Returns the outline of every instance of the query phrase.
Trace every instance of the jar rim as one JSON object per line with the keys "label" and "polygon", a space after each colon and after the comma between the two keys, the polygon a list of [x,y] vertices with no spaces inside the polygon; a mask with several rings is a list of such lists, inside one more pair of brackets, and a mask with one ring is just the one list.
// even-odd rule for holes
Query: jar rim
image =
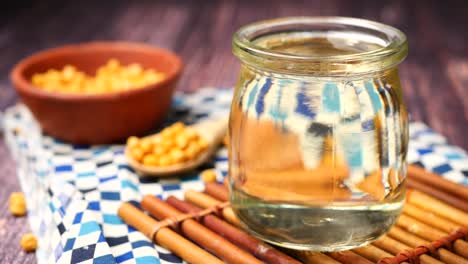
{"label": "jar rim", "polygon": [[[233,53],[244,62],[262,68],[273,66],[274,70],[299,73],[303,72],[316,75],[343,75],[376,72],[398,65],[406,57],[408,50],[407,39],[403,32],[389,25],[364,19],[347,17],[287,17],[261,21],[241,27],[233,36]],[[318,31],[318,29],[310,29],[306,27],[322,27],[327,32],[327,27],[336,27],[352,33],[351,29],[364,32],[369,36],[379,38],[386,43],[372,50],[347,54],[305,54],[287,53],[266,48],[256,44],[253,40],[267,35],[284,31],[289,32],[299,28],[303,27],[302,31],[311,32]],[[283,67],[277,67],[279,62],[286,63]],[[274,65],[267,63],[277,61]]]}

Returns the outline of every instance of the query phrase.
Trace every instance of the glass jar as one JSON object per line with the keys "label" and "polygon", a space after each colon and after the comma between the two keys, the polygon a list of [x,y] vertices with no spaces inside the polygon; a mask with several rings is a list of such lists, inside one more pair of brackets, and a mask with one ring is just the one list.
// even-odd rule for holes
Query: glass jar
{"label": "glass jar", "polygon": [[305,250],[331,251],[348,249],[369,243],[385,233],[394,223],[402,210],[405,194],[405,165],[408,137],[407,116],[401,91],[397,66],[407,55],[406,35],[393,27],[362,19],[338,17],[292,17],[258,22],[245,26],[234,34],[233,52],[242,62],[230,115],[230,197],[235,213],[248,230],[261,239],[283,247]]}

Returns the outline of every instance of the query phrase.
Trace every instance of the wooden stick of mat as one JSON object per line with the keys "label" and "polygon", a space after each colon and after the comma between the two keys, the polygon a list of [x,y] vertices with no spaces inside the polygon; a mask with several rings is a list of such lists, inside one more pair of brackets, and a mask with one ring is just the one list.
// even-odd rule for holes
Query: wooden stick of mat
{"label": "wooden stick of mat", "polygon": [[206,251],[200,248],[175,232],[168,228],[161,228],[155,235],[154,230],[159,226],[159,222],[150,217],[129,203],[123,203],[118,210],[119,217],[126,223],[134,227],[156,243],[168,249],[189,263],[200,264],[212,263],[215,264],[223,264],[223,262]]}
{"label": "wooden stick of mat", "polygon": [[448,220],[433,213],[425,211],[414,205],[410,203],[406,203],[402,211],[407,215],[412,217],[428,225],[432,226],[449,233],[454,231],[461,227],[461,225],[457,224],[452,221]]}
{"label": "wooden stick of mat", "polygon": [[351,251],[341,251],[337,252],[326,252],[327,255],[344,264],[373,264],[372,262],[361,256]]}
{"label": "wooden stick of mat", "polygon": [[[401,252],[405,250],[411,250],[412,248],[388,236],[384,235],[376,241],[372,243],[374,245],[394,255],[396,255]],[[420,257],[421,264],[444,264],[444,263],[426,254],[422,254]]]}
{"label": "wooden stick of mat", "polygon": [[467,213],[445,203],[428,195],[416,190],[407,190],[406,200],[410,203],[415,205],[423,209],[448,219],[460,225],[464,226],[468,226],[468,215]]}
{"label": "wooden stick of mat", "polygon": [[468,187],[460,185],[456,183],[449,180],[443,178],[443,177],[428,171],[420,167],[413,165],[409,165],[407,171],[408,177],[431,186],[435,189],[439,189],[459,197],[465,200],[468,200]]}
{"label": "wooden stick of mat", "polygon": [[403,243],[413,248],[425,243],[429,242],[428,241],[421,238],[408,232],[401,228],[397,226],[393,226],[389,231],[387,235]]}
{"label": "wooden stick of mat", "polygon": [[[256,239],[230,224],[213,215],[207,215],[199,219],[199,221],[216,233],[222,235],[235,244],[247,250],[256,256],[268,263],[275,264],[299,264],[300,262],[264,243]],[[166,201],[170,205],[185,213],[196,213],[201,211],[202,209],[196,206],[178,199],[171,195]]]}
{"label": "wooden stick of mat", "polygon": [[[413,248],[429,243],[429,241],[425,240],[402,229],[396,226],[395,226],[390,229],[388,235],[391,237]],[[450,251],[444,248],[440,248],[436,251],[439,255],[439,259],[443,262],[452,264],[463,263],[463,261],[467,261],[463,258]]]}
{"label": "wooden stick of mat", "polygon": [[228,201],[229,199],[229,193],[226,187],[217,183],[211,182],[213,183],[206,183],[205,188],[205,193],[221,201]]}
{"label": "wooden stick of mat", "polygon": [[368,246],[364,246],[350,250],[360,255],[371,261],[376,262],[386,257],[390,257],[394,256],[385,251],[372,245],[366,245]]}
{"label": "wooden stick of mat", "polygon": [[291,250],[286,250],[288,253],[297,257],[305,264],[343,264],[340,262],[338,262],[332,258],[320,252],[305,251]]}
{"label": "wooden stick of mat", "polygon": [[457,208],[463,211],[468,211],[468,202],[462,198],[457,197],[445,192],[435,188],[433,186],[427,185],[421,182],[419,182],[408,177],[407,182],[407,187],[413,189],[418,190],[430,195],[435,198],[436,198]]}
{"label": "wooden stick of mat", "polygon": [[[416,190],[412,190],[407,193],[407,202],[418,207],[430,211],[425,214],[433,213],[464,226],[468,226],[468,214],[462,211],[448,205],[438,200]],[[445,236],[449,232],[441,232],[428,226],[413,218],[409,218],[410,222],[400,222],[401,218],[400,216],[400,220],[396,223],[400,225],[406,225],[408,231],[413,232],[419,236],[429,240],[435,240],[439,238],[436,236]],[[468,243],[462,239],[458,239],[453,243],[454,251],[458,254],[468,259]],[[421,231],[420,228],[424,228],[425,231]],[[454,215],[460,217],[455,219]],[[467,222],[466,225],[462,223]],[[403,217],[405,219],[409,219],[404,217]]]}
{"label": "wooden stick of mat", "polygon": [[[186,236],[217,256],[229,263],[238,264],[262,264],[262,262],[246,252],[237,247],[227,240],[208,229],[193,219],[186,219],[180,223],[181,230]],[[184,214],[166,203],[152,195],[145,195],[142,200],[141,204],[144,209],[157,218],[162,219],[183,215]]]}
{"label": "wooden stick of mat", "polygon": [[431,241],[439,239],[445,236],[447,234],[446,233],[425,224],[405,214],[402,214],[397,221],[396,225],[425,239]]}
{"label": "wooden stick of mat", "polygon": [[[403,211],[406,215],[410,216],[419,221],[429,226],[434,227],[448,234],[453,232],[458,229],[463,227],[446,219],[435,215],[433,213],[427,212],[409,203],[406,203]],[[466,258],[468,258],[468,244],[466,241],[459,239],[454,242],[454,248],[456,252]]]}
{"label": "wooden stick of mat", "polygon": [[468,260],[442,248],[446,246],[450,247],[450,246],[455,240],[459,239],[468,235],[468,228],[461,228],[455,232],[438,240],[433,241],[429,243],[422,244],[410,250],[406,250],[396,255],[395,257],[382,259],[378,264],[392,264],[407,260],[417,262],[422,254],[430,253],[443,261],[443,262],[451,264],[467,264]]}
{"label": "wooden stick of mat", "polygon": [[[423,223],[403,213],[397,221],[397,226],[401,227],[406,230],[419,236],[429,241],[433,241],[441,238],[448,235],[450,233],[441,231]],[[455,252],[465,257],[468,252],[468,243],[463,240],[459,239],[454,242],[454,246]]]}
{"label": "wooden stick of mat", "polygon": [[456,253],[462,256],[467,259],[468,259],[468,242],[464,241],[466,240],[458,239],[453,244],[453,248]]}
{"label": "wooden stick of mat", "polygon": [[[210,208],[220,204],[222,202],[206,194],[197,192],[192,190],[189,190],[184,193],[184,196],[185,200],[193,204],[203,208]],[[222,212],[223,218],[232,224],[239,227],[240,223],[233,211],[232,208],[228,207],[222,210]]]}

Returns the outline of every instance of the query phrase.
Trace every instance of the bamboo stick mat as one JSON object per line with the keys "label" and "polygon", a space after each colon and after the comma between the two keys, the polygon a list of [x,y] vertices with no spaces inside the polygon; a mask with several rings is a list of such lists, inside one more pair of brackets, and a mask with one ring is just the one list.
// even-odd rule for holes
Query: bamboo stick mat
{"label": "bamboo stick mat", "polygon": [[[298,251],[279,249],[303,263],[344,264],[353,263],[383,263],[387,264],[394,263],[426,263],[431,264],[444,263],[457,264],[468,263],[468,213],[458,208],[460,204],[455,206],[435,198],[429,194],[409,187],[403,212],[398,220],[388,233],[369,245],[347,251],[337,252],[318,252]],[[223,200],[227,200],[227,190],[224,186],[212,183],[207,185],[204,193],[198,193],[194,191],[185,192],[185,200],[198,206],[209,207],[215,202],[222,204]],[[223,220],[240,229],[237,221],[228,207],[224,207],[220,216]],[[180,235],[186,235],[179,230]]]}

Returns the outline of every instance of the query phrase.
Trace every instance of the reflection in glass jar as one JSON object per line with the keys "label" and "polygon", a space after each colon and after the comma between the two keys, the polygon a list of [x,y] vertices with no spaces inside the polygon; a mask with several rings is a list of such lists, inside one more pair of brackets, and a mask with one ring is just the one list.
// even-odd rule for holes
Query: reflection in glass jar
{"label": "reflection in glass jar", "polygon": [[[236,53],[243,61],[231,111],[230,128],[230,173],[231,201],[238,217],[249,230],[264,240],[286,247],[317,250],[339,250],[359,246],[375,239],[389,229],[400,213],[404,199],[404,182],[407,139],[407,123],[396,65],[376,72],[370,69],[368,73],[353,74],[352,69],[346,68],[346,76],[333,76],[334,65],[329,65],[323,77],[313,73],[317,66],[311,63],[312,70],[305,74],[307,64],[298,65],[291,62],[287,71],[276,68],[288,63],[288,58],[281,64],[274,61],[253,60],[243,56],[242,51]],[[361,50],[346,49],[346,43],[333,39],[327,42],[322,38],[299,38],[285,34],[258,37],[253,44],[277,52],[281,57],[298,52],[301,56],[324,53],[328,56],[358,54],[383,48],[374,43],[357,45]],[[366,62],[357,60],[356,64]]]}

